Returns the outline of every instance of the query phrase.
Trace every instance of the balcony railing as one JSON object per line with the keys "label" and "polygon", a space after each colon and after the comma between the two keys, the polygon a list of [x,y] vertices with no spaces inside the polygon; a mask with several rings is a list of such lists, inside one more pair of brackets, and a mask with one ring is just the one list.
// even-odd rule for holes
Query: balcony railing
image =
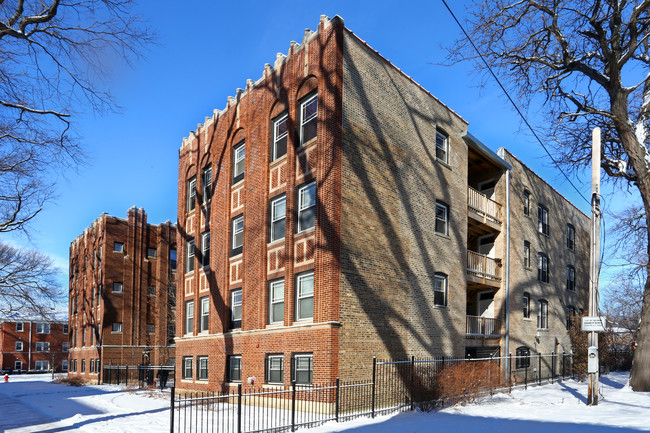
{"label": "balcony railing", "polygon": [[478,316],[474,316],[466,315],[466,337],[487,337],[489,338],[500,337],[501,333],[501,319],[489,318]]}
{"label": "balcony railing", "polygon": [[489,220],[497,224],[501,225],[502,223],[501,213],[502,205],[476,190],[468,186],[468,207],[476,213],[484,218]]}
{"label": "balcony railing", "polygon": [[486,255],[471,251],[467,251],[467,273],[482,280],[501,281],[501,269],[500,260],[498,259],[491,258]]}

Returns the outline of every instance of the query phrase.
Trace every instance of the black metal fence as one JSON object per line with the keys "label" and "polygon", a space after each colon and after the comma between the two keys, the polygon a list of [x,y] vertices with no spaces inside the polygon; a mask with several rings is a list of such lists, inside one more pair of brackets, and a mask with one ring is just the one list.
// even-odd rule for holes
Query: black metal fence
{"label": "black metal fence", "polygon": [[414,409],[419,406],[429,409],[443,407],[473,397],[518,386],[526,387],[530,384],[541,384],[572,375],[572,356],[567,353],[542,355],[477,359],[415,359],[396,361],[373,360],[371,379],[364,381],[343,382],[338,379],[332,384],[305,386],[294,383],[289,386],[244,387],[240,384],[224,393],[195,392],[176,395],[172,388],[170,414],[170,432],[248,433],[294,431],[301,427],[313,427],[329,421],[346,421],[354,418]]}
{"label": "black metal fence", "polygon": [[140,386],[156,386],[161,388],[174,385],[175,370],[174,366],[164,365],[103,365],[102,383],[107,384],[136,384]]}

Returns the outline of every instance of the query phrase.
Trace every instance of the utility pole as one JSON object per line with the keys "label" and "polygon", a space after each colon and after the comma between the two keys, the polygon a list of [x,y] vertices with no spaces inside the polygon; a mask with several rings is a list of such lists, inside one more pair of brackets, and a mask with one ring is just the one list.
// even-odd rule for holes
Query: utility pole
{"label": "utility pole", "polygon": [[[601,145],[601,133],[600,128],[594,128],[592,138],[592,172],[591,223],[590,266],[589,303],[589,317],[599,317],[598,300],[598,292],[600,241],[600,219],[601,215],[600,204],[600,177]],[[589,344],[590,350],[587,352],[589,357],[595,356],[595,368],[588,366],[588,399],[587,404],[590,406],[597,406],[599,393],[598,388],[599,373],[598,372],[598,336],[597,332],[592,330],[589,335]],[[595,354],[591,351],[596,350]]]}

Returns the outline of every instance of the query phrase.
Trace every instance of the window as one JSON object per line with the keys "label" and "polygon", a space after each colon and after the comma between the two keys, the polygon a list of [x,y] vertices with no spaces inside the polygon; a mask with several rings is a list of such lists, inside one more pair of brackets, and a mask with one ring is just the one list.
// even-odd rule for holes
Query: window
{"label": "window", "polygon": [[147,291],[147,295],[153,297],[156,295],[156,287],[154,286],[148,286]]}
{"label": "window", "polygon": [[300,114],[300,144],[301,146],[310,141],[317,136],[317,123],[318,101],[317,95],[313,95],[301,103]]}
{"label": "window", "polygon": [[183,379],[192,379],[193,377],[193,361],[192,357],[183,357]]}
{"label": "window", "polygon": [[69,348],[69,346],[68,342],[63,342],[62,345],[62,352],[68,352]]}
{"label": "window", "polygon": [[283,323],[284,319],[284,278],[279,280],[276,280],[269,283],[269,323]]}
{"label": "window", "polygon": [[67,372],[68,370],[68,360],[62,360],[62,368],[61,366],[62,372]]}
{"label": "window", "polygon": [[100,305],[100,301],[102,294],[102,286],[100,283],[97,287],[97,293],[96,302],[96,306],[98,306]]}
{"label": "window", "polygon": [[187,207],[186,211],[189,212],[193,211],[195,209],[196,201],[196,177],[194,176],[187,181]]}
{"label": "window", "polygon": [[245,164],[245,143],[243,142],[233,147],[233,184],[237,183],[244,178]]}
{"label": "window", "polygon": [[295,354],[292,359],[292,379],[298,384],[308,385],[312,383],[313,373],[313,354]]}
{"label": "window", "polygon": [[75,359],[72,361],[73,371],[76,372],[77,370],[77,359]]}
{"label": "window", "polygon": [[85,347],[86,345],[86,331],[85,327],[81,329],[81,334],[82,338],[81,343],[82,341],[82,347]]}
{"label": "window", "polygon": [[436,157],[438,160],[448,164],[448,155],[449,151],[448,136],[440,131],[436,131]]}
{"label": "window", "polygon": [[280,384],[283,383],[283,366],[284,356],[281,354],[274,355],[267,355],[266,359],[265,372],[265,383],[276,383]]}
{"label": "window", "polygon": [[90,359],[89,371],[90,373],[94,373],[95,371],[94,359]]}
{"label": "window", "polygon": [[286,154],[287,148],[288,126],[287,121],[288,117],[286,113],[277,118],[273,122],[273,141],[271,153],[271,161],[274,161]]}
{"label": "window", "polygon": [[177,252],[175,249],[171,249],[169,255],[171,271],[176,271],[177,265]]}
{"label": "window", "polygon": [[197,379],[200,380],[208,380],[208,356],[198,356],[197,359]]}
{"label": "window", "polygon": [[121,333],[122,331],[122,323],[120,322],[113,322],[112,325],[112,333]]}
{"label": "window", "polygon": [[232,355],[227,357],[227,382],[241,382],[241,355]]}
{"label": "window", "polygon": [[304,320],[313,318],[314,294],[314,275],[313,271],[311,271],[297,276],[296,289],[296,320]]}
{"label": "window", "polygon": [[16,322],[16,332],[24,332],[24,323],[22,322]]}
{"label": "window", "polygon": [[39,334],[50,334],[50,324],[46,323],[37,323],[36,326],[36,333]]}
{"label": "window", "polygon": [[538,205],[538,231],[544,235],[549,236],[548,210],[543,205]]}
{"label": "window", "polygon": [[121,282],[114,282],[113,285],[113,293],[122,293],[123,291],[123,283]]}
{"label": "window", "polygon": [[566,325],[567,329],[571,328],[575,319],[576,313],[576,309],[573,305],[568,305],[566,308]]}
{"label": "window", "polygon": [[96,287],[92,287],[92,297],[91,306],[94,306],[96,297]]}
{"label": "window", "polygon": [[50,343],[48,342],[36,342],[35,345],[35,351],[38,352],[46,352],[50,350]]}
{"label": "window", "polygon": [[154,248],[147,248],[147,257],[152,258],[156,258],[157,256],[157,250]]}
{"label": "window", "polygon": [[571,291],[575,291],[575,269],[573,266],[569,265],[567,267],[567,277],[566,286],[567,290]]}
{"label": "window", "polygon": [[231,321],[230,325],[231,329],[241,328],[242,312],[242,290],[238,289],[231,291]]}
{"label": "window", "polygon": [[516,368],[519,369],[528,368],[530,365],[530,352],[529,348],[523,346],[516,349]]}
{"label": "window", "polygon": [[312,182],[303,186],[298,189],[298,209],[297,228],[297,232],[301,232],[314,227],[315,223],[316,192],[316,186],[315,182]]}
{"label": "window", "polygon": [[[49,369],[49,361],[35,361],[35,370],[38,371],[48,371]],[[83,370],[83,360],[82,362],[82,372]]]}
{"label": "window", "polygon": [[184,333],[189,334],[193,333],[194,319],[194,301],[186,301],[185,306],[185,328]]}
{"label": "window", "polygon": [[115,252],[124,253],[124,243],[120,242],[114,242],[114,247],[113,251]]}
{"label": "window", "polygon": [[523,211],[525,216],[529,216],[530,214],[530,198],[531,194],[529,190],[524,190],[523,198],[524,202],[524,204]]}
{"label": "window", "polygon": [[194,239],[192,239],[186,242],[186,258],[185,269],[186,273],[188,273],[194,271],[194,265],[195,247],[195,243]]}
{"label": "window", "polygon": [[206,204],[211,200],[212,186],[212,169],[209,165],[208,167],[204,168],[202,172],[203,198],[203,203]]}
{"label": "window", "polygon": [[147,324],[147,333],[150,334],[155,334],[155,324]]}
{"label": "window", "polygon": [[286,211],[286,196],[282,195],[271,200],[270,209],[270,230],[269,237],[271,242],[281,239],[285,237]]}
{"label": "window", "polygon": [[434,306],[447,306],[447,287],[448,279],[446,274],[442,273],[435,273],[434,278]]}
{"label": "window", "polygon": [[524,241],[524,267],[529,269],[531,264],[530,259],[531,259],[530,252],[530,242],[526,241]]}
{"label": "window", "polygon": [[14,368],[14,369],[19,371],[22,370],[22,361],[15,361]]}
{"label": "window", "polygon": [[67,324],[63,324],[62,327],[62,333],[64,334],[68,334],[69,330],[69,325]]}
{"label": "window", "polygon": [[436,201],[436,210],[435,231],[440,234],[447,235],[448,233],[449,209],[448,205],[440,201]]}
{"label": "window", "polygon": [[575,229],[571,224],[567,224],[567,248],[571,250],[575,250]]}
{"label": "window", "polygon": [[522,300],[523,302],[522,309],[523,307],[523,317],[526,318],[530,318],[530,295],[528,292],[524,292]]}
{"label": "window", "polygon": [[210,232],[208,231],[201,234],[201,265],[204,267],[208,267],[210,262]]}
{"label": "window", "polygon": [[100,371],[100,360],[98,357],[95,361],[95,367],[98,374]]}
{"label": "window", "polygon": [[232,228],[231,251],[231,256],[237,255],[242,253],[243,249],[243,244],[244,218],[242,214],[232,219]]}
{"label": "window", "polygon": [[209,328],[209,297],[205,296],[200,299],[200,312],[201,316],[200,325],[200,332],[208,332]]}
{"label": "window", "polygon": [[547,256],[542,253],[538,253],[538,281],[548,283],[549,281],[549,260]]}
{"label": "window", "polygon": [[548,302],[545,300],[538,300],[538,308],[537,327],[540,329],[548,329]]}
{"label": "window", "polygon": [[15,343],[15,351],[18,352],[23,351],[23,343],[22,341],[18,341],[16,342]]}

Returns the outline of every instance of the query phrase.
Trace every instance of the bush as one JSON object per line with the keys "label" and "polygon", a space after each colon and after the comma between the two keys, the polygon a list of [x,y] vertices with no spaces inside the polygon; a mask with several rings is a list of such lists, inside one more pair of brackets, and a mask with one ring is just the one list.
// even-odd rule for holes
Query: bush
{"label": "bush", "polygon": [[70,386],[82,386],[86,383],[85,382],[81,377],[75,376],[60,375],[56,376],[53,382],[58,384],[62,384]]}
{"label": "bush", "polygon": [[445,366],[439,374],[438,383],[438,395],[444,406],[446,402],[465,404],[473,402],[482,394],[493,390],[500,387],[504,384],[504,380],[502,376],[500,367],[496,362],[490,361],[470,361],[452,365]]}
{"label": "bush", "polygon": [[[587,372],[587,364],[588,336],[589,332],[585,332],[581,330],[581,317],[576,315],[569,329],[569,333],[573,354],[573,363],[574,373],[577,379],[582,381],[586,378]],[[608,366],[612,366],[616,364],[615,358],[611,350],[611,333],[607,332],[600,332],[598,335],[598,344],[600,367],[601,371],[606,370]],[[609,371],[603,371],[606,373]]]}

